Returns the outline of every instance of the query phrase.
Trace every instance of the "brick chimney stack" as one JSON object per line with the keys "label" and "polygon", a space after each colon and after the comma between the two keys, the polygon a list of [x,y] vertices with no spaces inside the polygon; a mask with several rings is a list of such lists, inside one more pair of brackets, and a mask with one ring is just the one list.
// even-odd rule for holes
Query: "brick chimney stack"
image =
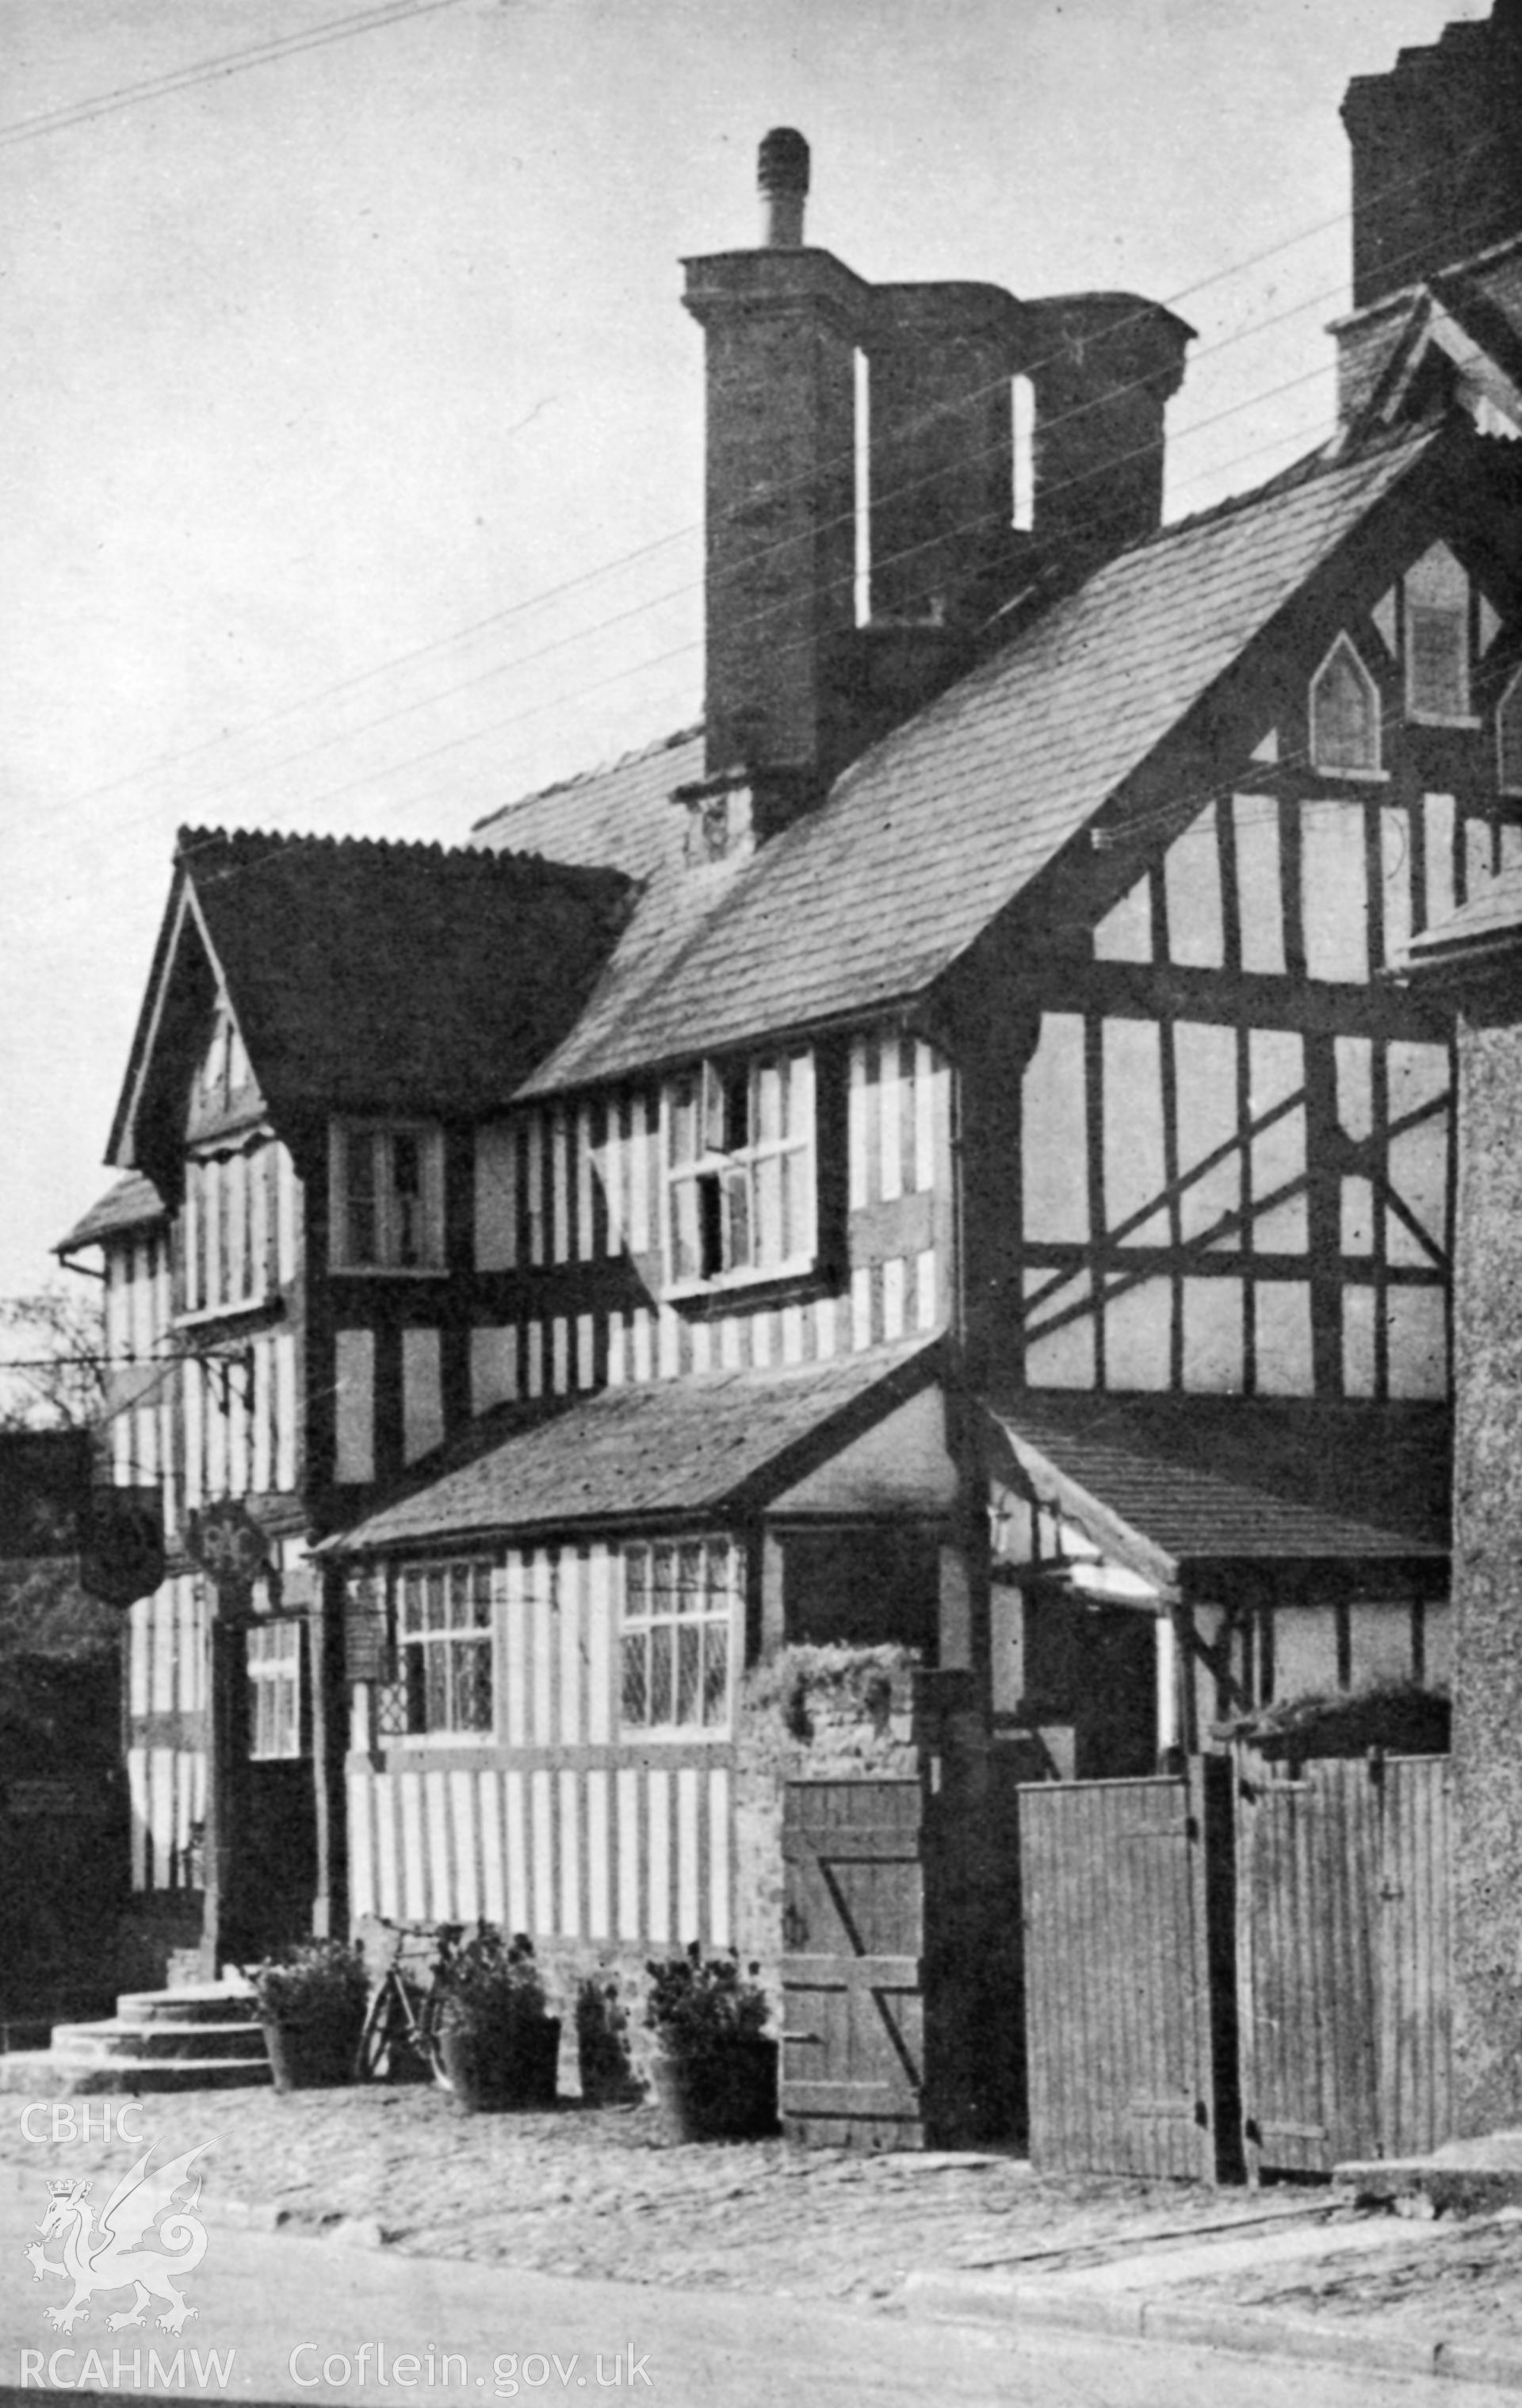
{"label": "brick chimney stack", "polygon": [[[704,331],[706,361],[706,777],[690,802],[748,796],[729,817],[761,841],[818,798],[851,757],[969,665],[974,639],[1040,559],[1060,549],[1091,562],[1151,533],[1160,521],[1164,406],[1180,380],[1190,328],[1159,306],[1128,294],[1088,294],[1030,304],[991,284],[952,282],[872,286],[804,236],[810,149],[800,133],[781,127],[760,144],[761,247],[686,261],[685,305]],[[1032,528],[1014,528],[1013,379],[1025,374],[1034,390]],[[858,460],[864,439],[871,616],[858,624]],[[868,427],[858,425],[858,355],[867,366]]]}
{"label": "brick chimney stack", "polygon": [[706,754],[710,778],[751,770],[768,791],[758,798],[760,833],[804,805],[840,764],[831,700],[834,657],[855,626],[855,354],[871,290],[830,253],[802,244],[810,153],[801,134],[776,128],[761,144],[758,179],[763,203],[763,247],[687,261],[686,306],[704,330],[706,357]]}
{"label": "brick chimney stack", "polygon": [[1353,79],[1341,110],[1352,147],[1355,308],[1413,285],[1522,231],[1522,0],[1496,0],[1489,21],[1451,22],[1434,45],[1402,50],[1388,73]]}

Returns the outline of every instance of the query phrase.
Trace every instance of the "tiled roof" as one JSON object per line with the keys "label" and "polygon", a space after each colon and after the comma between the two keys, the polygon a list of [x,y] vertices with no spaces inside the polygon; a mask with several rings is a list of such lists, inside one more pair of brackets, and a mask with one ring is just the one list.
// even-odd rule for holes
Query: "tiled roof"
{"label": "tiled roof", "polygon": [[670,1383],[610,1389],[505,1434],[491,1416],[466,1435],[467,1458],[323,1544],[329,1553],[378,1552],[440,1540],[605,1522],[645,1523],[759,1505],[928,1382],[940,1358],[932,1340],[909,1349],[874,1350],[791,1369],[718,1373]]}
{"label": "tiled roof", "polygon": [[1465,904],[1415,935],[1407,946],[1403,966],[1415,971],[1440,970],[1448,964],[1461,964],[1504,953],[1515,954],[1522,940],[1522,867],[1511,867],[1485,883]]}
{"label": "tiled roof", "polygon": [[[528,1081],[525,1093],[559,1090],[922,992],[1047,866],[1438,438],[1429,431],[1276,482],[1258,494],[1174,527],[1112,562],[845,772],[823,807],[769,843],[750,863],[724,865],[695,899],[693,875],[660,870],[576,1028]],[[531,821],[534,840],[556,846],[551,799]],[[580,819],[591,818],[590,796],[572,789]]]}
{"label": "tiled roof", "polygon": [[672,799],[676,788],[704,776],[703,728],[685,728],[602,768],[516,800],[477,823],[471,833],[482,846],[542,853],[567,863],[615,867],[642,881],[680,862],[686,814]]}
{"label": "tiled roof", "polygon": [[466,1114],[503,1104],[533,1066],[572,1028],[628,913],[631,882],[615,869],[579,867],[477,848],[193,830],[179,835],[176,893],[165,921],[112,1144],[112,1159],[152,1166],[137,1129],[144,1085],[182,1076],[170,1030],[189,1042],[196,970],[178,928],[182,889],[206,928],[264,1099],[277,1121],[293,1111],[373,1110]]}
{"label": "tiled roof", "polygon": [[990,1409],[1038,1493],[1066,1508],[1095,1539],[1145,1575],[1172,1584],[1192,1570],[1290,1561],[1361,1564],[1445,1558],[1449,1549],[1449,1420],[1445,1408],[1233,1398],[1117,1399],[1038,1393],[998,1399]]}
{"label": "tiled roof", "polygon": [[160,1222],[165,1217],[165,1208],[155,1186],[146,1176],[132,1171],[118,1179],[52,1250],[61,1257],[71,1255],[111,1236],[121,1234]]}

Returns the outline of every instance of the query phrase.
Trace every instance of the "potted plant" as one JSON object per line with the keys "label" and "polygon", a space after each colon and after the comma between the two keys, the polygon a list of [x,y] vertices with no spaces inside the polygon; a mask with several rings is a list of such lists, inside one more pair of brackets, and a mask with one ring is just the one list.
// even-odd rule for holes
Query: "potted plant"
{"label": "potted plant", "polygon": [[629,2018],[617,1980],[590,1974],[579,1983],[576,2004],[576,2026],[579,2086],[583,2103],[590,2107],[637,2103],[644,2091],[632,2065],[628,2028]]}
{"label": "potted plant", "polygon": [[472,2112],[555,2104],[562,2023],[548,2014],[545,1989],[530,1939],[519,1933],[507,1942],[498,1930],[482,1923],[475,1937],[459,1947],[440,1974],[439,2047],[446,2074],[461,2105]]}
{"label": "potted plant", "polygon": [[363,1950],[347,1942],[324,1940],[301,1942],[249,1969],[256,2015],[263,2026],[275,2087],[281,2092],[351,2081],[366,2011],[368,1981]]}
{"label": "potted plant", "polygon": [[645,2019],[660,2045],[652,2069],[655,2094],[668,2136],[679,2141],[760,2137],[776,2128],[777,2042],[764,2031],[769,2004],[758,1982],[743,1975],[736,1953],[704,1961],[696,1942],[681,1956],[647,1963],[650,1982]]}

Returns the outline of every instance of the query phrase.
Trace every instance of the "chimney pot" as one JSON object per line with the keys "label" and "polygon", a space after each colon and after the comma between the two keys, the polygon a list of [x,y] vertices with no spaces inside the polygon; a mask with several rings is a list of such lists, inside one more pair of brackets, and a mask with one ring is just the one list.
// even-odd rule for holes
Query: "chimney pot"
{"label": "chimney pot", "polygon": [[807,141],[796,129],[775,127],[761,140],[758,157],[758,185],[762,200],[762,248],[798,249],[804,246],[804,205],[810,182],[810,152]]}

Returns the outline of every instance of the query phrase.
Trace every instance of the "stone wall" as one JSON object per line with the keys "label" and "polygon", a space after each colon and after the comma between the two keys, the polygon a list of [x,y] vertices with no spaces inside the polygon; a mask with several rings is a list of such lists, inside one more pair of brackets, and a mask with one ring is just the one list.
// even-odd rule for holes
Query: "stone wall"
{"label": "stone wall", "polygon": [[1522,1026],[1498,1019],[1465,1024],[1459,1044],[1459,1172],[1455,1300],[1454,1771],[1455,2074],[1460,2132],[1472,2133],[1522,2124]]}
{"label": "stone wall", "polygon": [[784,1871],[782,1847],[784,1785],[789,1779],[913,1775],[919,1762],[914,1717],[915,1651],[902,1646],[787,1645],[747,1675],[742,1688],[735,1780],[735,1932],[741,1955],[759,1963],[769,1990],[779,2006],[783,1937]]}

